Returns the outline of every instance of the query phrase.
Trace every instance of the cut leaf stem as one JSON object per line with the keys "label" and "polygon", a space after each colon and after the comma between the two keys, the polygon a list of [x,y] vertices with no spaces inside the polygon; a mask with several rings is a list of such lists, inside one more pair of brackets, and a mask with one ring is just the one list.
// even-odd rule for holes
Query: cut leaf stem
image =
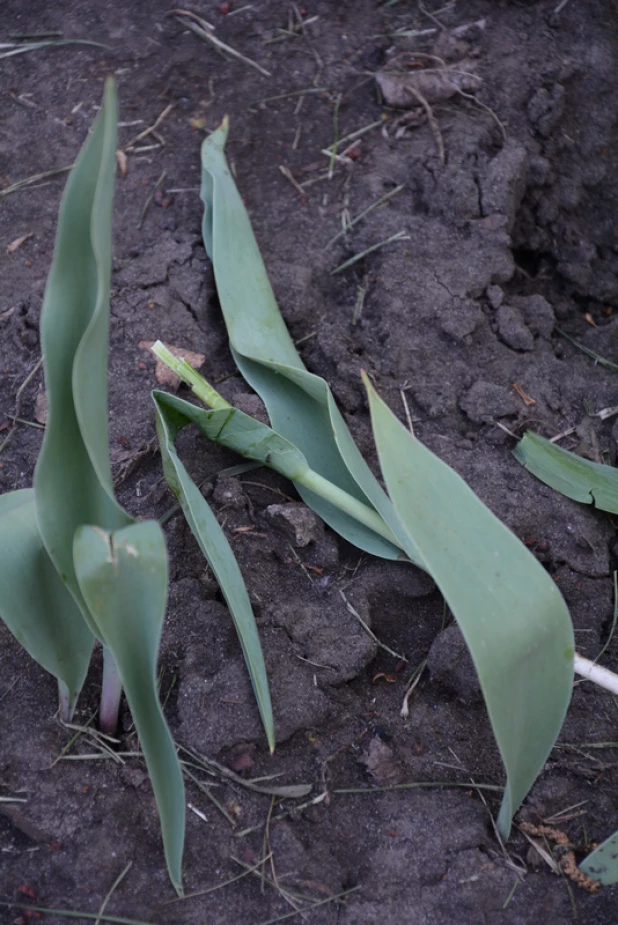
{"label": "cut leaf stem", "polygon": [[575,673],[610,691],[615,694],[618,694],[618,676],[606,668],[576,653],[574,659],[574,667]]}
{"label": "cut leaf stem", "polygon": [[394,545],[401,548],[399,543],[382,518],[377,512],[310,468],[294,480],[350,516],[355,520],[381,536]]}
{"label": "cut leaf stem", "polygon": [[184,358],[177,358],[171,352],[159,339],[153,345],[151,349],[152,353],[168,366],[183,382],[191,388],[194,393],[206,407],[216,410],[228,409],[232,407]]}
{"label": "cut leaf stem", "polygon": [[[294,481],[308,489],[340,510],[396,546],[402,548],[381,516],[376,511],[312,469],[308,467],[294,476]],[[187,361],[177,358],[158,340],[151,349],[154,354],[180,377],[206,406],[214,410],[233,409],[234,406],[227,402]],[[277,466],[275,456],[265,463],[276,471],[280,471]],[[285,475],[289,477],[289,473],[281,472]]]}

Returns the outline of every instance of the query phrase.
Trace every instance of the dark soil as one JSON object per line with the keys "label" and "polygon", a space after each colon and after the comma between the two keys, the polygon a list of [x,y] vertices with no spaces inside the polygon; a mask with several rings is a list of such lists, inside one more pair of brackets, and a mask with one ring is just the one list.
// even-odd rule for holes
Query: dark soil
{"label": "dark soil", "polygon": [[[215,25],[217,36],[268,70],[271,76],[219,54],[167,15],[167,3],[3,1],[2,37],[48,30],[107,44],[105,49],[74,45],[1,60],[0,184],[5,187],[22,178],[72,163],[97,109],[107,73],[118,77],[122,148],[172,104],[156,135],[138,142],[117,185],[110,366],[111,452],[121,501],[136,516],[161,516],[174,502],[162,479],[149,392],[155,383],[153,359],[139,344],[156,338],[206,355],[205,375],[215,381],[234,372],[200,231],[199,143],[227,112],[232,120],[228,152],[286,320],[308,367],[328,379],[362,449],[375,464],[359,368],[370,371],[382,395],[403,419],[402,388],[419,438],[465,477],[486,503],[533,549],[556,580],[571,608],[580,652],[594,658],[611,629],[615,531],[610,517],[567,500],[534,480],[512,458],[513,437],[529,425],[548,436],[576,428],[561,444],[597,459],[616,462],[618,425],[589,414],[616,405],[617,379],[559,335],[557,327],[611,361],[618,358],[618,4],[606,0],[555,0],[392,3],[310,0],[304,4],[306,30],[289,35],[293,4],[266,0],[244,4],[196,3],[195,10]],[[356,892],[306,913],[310,925],[561,923],[575,919],[598,925],[618,922],[615,888],[590,895],[553,873],[516,828],[503,853],[491,829],[500,794],[468,788],[469,781],[502,784],[503,773],[484,708],[453,629],[434,646],[405,720],[399,714],[409,674],[427,656],[443,625],[443,603],[429,580],[409,566],[370,560],[313,522],[307,537],[288,530],[289,513],[267,509],[296,500],[289,484],[262,470],[214,481],[211,500],[240,560],[258,618],[272,685],[279,744],[274,757],[268,755],[232,623],[190,532],[179,514],[167,524],[172,583],[160,664],[167,716],[175,738],[247,776],[280,774],[282,783],[310,782],[315,803],[300,809],[216,779],[213,792],[235,821],[233,826],[191,782],[186,797],[206,818],[189,811],[184,885],[188,893],[221,884],[272,850],[264,873],[283,888],[323,901],[353,886]],[[108,913],[166,925],[261,923],[295,911],[274,888],[250,876],[211,894],[172,904],[151,788],[141,759],[86,760],[95,748],[84,735],[68,752],[85,760],[54,762],[71,737],[55,718],[56,686],[0,625],[0,794],[23,802],[0,802],[0,899],[23,903],[31,887],[42,906],[95,912],[127,862],[133,866],[109,902]],[[560,741],[517,819],[554,824],[582,848],[618,829],[615,702],[588,684],[578,684]],[[0,440],[8,434],[20,385],[39,360],[38,320],[63,182],[62,175],[0,199]],[[386,65],[408,74],[443,63],[474,77],[472,89],[412,110],[391,110],[376,92],[375,72]],[[0,458],[0,484],[5,491],[30,485],[42,431],[20,421]],[[183,458],[197,479],[238,461],[188,431],[179,442]],[[379,121],[326,180],[336,99],[340,137]],[[345,209],[353,216],[400,183],[405,188],[331,247]],[[84,724],[95,709],[101,665],[95,660],[75,718]],[[372,787],[432,779],[464,783],[461,788],[368,792]],[[406,235],[333,277],[329,271],[348,258],[402,230]],[[257,407],[241,378],[231,377],[220,389],[247,411]],[[41,372],[23,390],[17,417],[33,423]],[[406,664],[377,647],[346,608],[341,591],[383,643],[407,657]],[[122,749],[136,750],[130,716],[123,714]],[[19,909],[3,907],[1,922],[30,922]],[[261,103],[255,101],[309,88],[323,91]],[[603,663],[618,669],[618,643],[611,643]],[[302,197],[278,168],[282,165],[304,184]],[[10,255],[6,246],[26,233],[32,236]],[[404,27],[427,35],[392,37]],[[165,172],[145,216],[144,205]]]}

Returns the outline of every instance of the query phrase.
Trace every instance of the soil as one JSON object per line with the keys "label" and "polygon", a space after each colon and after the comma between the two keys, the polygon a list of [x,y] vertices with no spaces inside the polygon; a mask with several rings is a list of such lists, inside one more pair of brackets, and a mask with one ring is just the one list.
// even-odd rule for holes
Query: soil
{"label": "soil", "polygon": [[[618,356],[618,4],[609,0],[331,2],[199,2],[192,9],[214,24],[217,36],[270,73],[223,55],[185,28],[160,0],[133,3],[3,0],[3,37],[52,30],[107,46],[64,45],[1,60],[0,185],[72,163],[101,100],[104,77],[113,72],[119,84],[122,150],[172,104],[156,131],[136,143],[117,186],[110,364],[111,453],[120,501],[137,517],[162,516],[174,502],[162,479],[149,392],[155,383],[154,361],[139,343],[156,339],[205,354],[204,374],[245,411],[260,405],[235,373],[200,232],[199,143],[229,113],[231,124],[228,152],[286,321],[309,369],[327,378],[362,450],[376,466],[359,372],[362,365],[403,421],[405,392],[417,435],[457,471],[546,565],[570,605],[580,652],[594,658],[611,631],[615,530],[610,517],[568,500],[537,482],[513,460],[513,436],[529,426],[549,436],[575,427],[561,445],[615,464],[618,447],[618,419],[592,416],[616,404],[616,375],[578,350],[559,330],[612,361]],[[209,894],[176,902],[166,873],[152,793],[141,758],[93,760],[93,742],[83,734],[58,762],[72,735],[55,718],[56,686],[0,625],[0,843],[0,900],[95,913],[127,863],[133,864],[109,901],[107,914],[167,925],[263,923],[294,912],[282,890],[327,901],[304,915],[310,925],[563,923],[579,917],[590,925],[616,923],[616,887],[590,894],[553,872],[516,827],[503,852],[491,828],[500,793],[474,789],[473,783],[502,784],[503,772],[479,692],[455,628],[443,634],[444,604],[430,581],[414,568],[361,555],[298,509],[291,485],[268,471],[216,476],[239,461],[188,430],[180,439],[181,455],[196,479],[214,473],[207,493],[237,553],[255,607],[272,685],[279,747],[269,757],[230,618],[185,521],[177,514],[166,526],[173,582],[161,654],[161,692],[175,739],[249,778],[277,774],[281,782],[312,784],[310,797],[277,802],[217,776],[208,780],[230,819],[190,782],[188,824],[185,870],[187,894],[221,885],[272,851],[263,873],[279,887],[251,875]],[[0,458],[1,490],[29,487],[40,444],[42,373],[17,392],[40,358],[38,323],[63,181],[61,174],[1,198],[0,440],[20,418]],[[581,849],[618,829],[615,702],[608,694],[578,683],[559,743],[517,817],[520,822],[554,825]],[[337,119],[339,139],[375,122],[326,179]],[[83,725],[95,710],[101,662],[96,657],[75,718]],[[353,217],[400,184],[404,187],[332,245],[345,213]],[[406,234],[333,276],[334,266],[399,232]],[[390,81],[375,77],[382,68],[406,77],[395,108],[388,105]],[[403,719],[401,705],[411,672],[430,655]],[[376,645],[346,606],[341,591],[383,644],[406,657],[407,663]],[[462,787],[379,791],[401,783],[442,780]],[[121,750],[136,751],[130,716],[122,714]],[[1,922],[32,921],[20,909],[3,906]],[[602,660],[617,671],[618,644],[613,640]],[[31,236],[9,254],[6,247],[23,235]],[[67,919],[46,913],[50,925]]]}

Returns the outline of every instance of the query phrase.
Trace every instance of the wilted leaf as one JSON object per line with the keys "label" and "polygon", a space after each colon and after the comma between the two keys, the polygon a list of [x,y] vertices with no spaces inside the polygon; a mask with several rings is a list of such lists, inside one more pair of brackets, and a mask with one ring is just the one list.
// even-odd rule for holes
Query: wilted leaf
{"label": "wilted leaf", "polygon": [[508,837],[512,818],[543,766],[555,742],[568,707],[573,683],[574,638],[569,612],[552,578],[513,533],[493,515],[459,476],[418,441],[396,418],[366,380],[373,428],[385,482],[402,527],[396,536],[405,546],[406,534],[422,555],[427,568],[457,620],[474,661],[495,736],[507,773],[507,783],[498,822],[501,835]]}
{"label": "wilted leaf", "polygon": [[618,513],[618,473],[615,468],[592,462],[563,449],[529,430],[513,450],[516,459],[527,469],[541,481],[570,498],[585,504],[592,504],[599,509],[613,513]]}

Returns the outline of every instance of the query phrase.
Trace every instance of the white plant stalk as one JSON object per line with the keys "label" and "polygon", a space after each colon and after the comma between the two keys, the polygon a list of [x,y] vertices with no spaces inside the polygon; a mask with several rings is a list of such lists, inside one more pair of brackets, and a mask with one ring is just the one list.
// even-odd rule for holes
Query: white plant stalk
{"label": "white plant stalk", "polygon": [[613,693],[618,695],[618,675],[604,667],[576,653],[574,659],[574,669],[575,673],[605,689]]}

